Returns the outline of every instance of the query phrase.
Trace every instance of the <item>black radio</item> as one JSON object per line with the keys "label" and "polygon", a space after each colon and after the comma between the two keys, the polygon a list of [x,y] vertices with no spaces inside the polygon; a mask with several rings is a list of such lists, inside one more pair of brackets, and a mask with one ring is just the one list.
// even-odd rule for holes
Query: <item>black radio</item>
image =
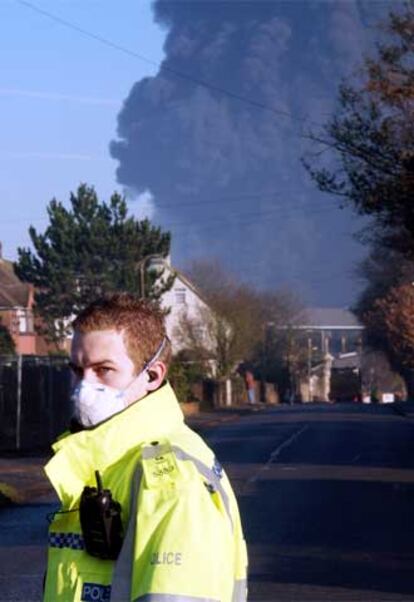
{"label": "black radio", "polygon": [[121,517],[121,505],[113,499],[110,490],[103,489],[101,477],[98,471],[95,472],[97,487],[85,487],[82,493],[79,506],[80,520],[86,551],[92,556],[104,559],[116,560],[117,559],[122,546],[124,535]]}

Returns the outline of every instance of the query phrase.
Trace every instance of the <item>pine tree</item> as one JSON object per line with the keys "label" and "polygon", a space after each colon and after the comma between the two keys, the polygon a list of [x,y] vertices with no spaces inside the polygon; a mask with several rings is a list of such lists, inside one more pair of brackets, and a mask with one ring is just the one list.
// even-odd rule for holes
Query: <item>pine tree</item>
{"label": "pine tree", "polygon": [[[139,262],[149,255],[168,256],[170,248],[170,234],[151,224],[148,219],[138,220],[129,215],[125,199],[115,192],[108,203],[100,202],[93,187],[82,183],[76,193],[71,193],[69,210],[54,198],[47,207],[49,224],[43,233],[38,233],[32,225],[29,230],[34,251],[27,248],[18,248],[18,261],[15,265],[16,274],[24,281],[32,283],[35,287],[35,312],[40,318],[37,328],[47,338],[56,343],[67,334],[69,319],[94,299],[111,292],[124,291],[141,294]],[[145,269],[145,296],[155,300],[172,285],[172,278],[159,280],[160,273]]]}

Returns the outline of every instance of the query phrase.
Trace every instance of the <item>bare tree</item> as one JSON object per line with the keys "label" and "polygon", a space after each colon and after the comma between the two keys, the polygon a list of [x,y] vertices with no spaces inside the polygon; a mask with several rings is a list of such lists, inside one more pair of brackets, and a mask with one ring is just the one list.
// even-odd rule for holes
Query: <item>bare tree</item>
{"label": "bare tree", "polygon": [[239,363],[246,361],[257,361],[258,356],[263,359],[263,352],[266,348],[268,325],[279,326],[290,325],[302,306],[290,292],[264,292],[256,290],[246,284],[238,282],[234,276],[226,271],[217,261],[202,260],[193,263],[186,272],[190,278],[200,289],[209,307],[200,311],[196,318],[184,314],[178,327],[176,334],[182,346],[192,351],[195,357],[201,361],[207,358],[214,360],[219,377],[226,378],[236,369]]}

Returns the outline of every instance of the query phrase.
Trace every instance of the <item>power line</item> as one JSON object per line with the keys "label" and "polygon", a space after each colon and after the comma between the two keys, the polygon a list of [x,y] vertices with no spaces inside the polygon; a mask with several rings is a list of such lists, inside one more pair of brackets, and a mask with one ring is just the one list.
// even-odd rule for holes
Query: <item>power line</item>
{"label": "power line", "polygon": [[[272,200],[280,199],[284,193],[295,194],[302,195],[306,193],[306,189],[295,189],[289,188],[285,189],[279,188],[275,191],[245,193],[241,192],[228,193],[212,198],[211,197],[199,199],[198,197],[188,201],[169,203],[162,203],[154,202],[154,206],[155,210],[161,209],[165,209],[174,211],[177,208],[183,208],[202,207],[208,205],[215,205],[222,204],[227,206],[229,204],[238,203],[242,200],[252,200],[254,201],[263,199]],[[133,213],[134,207],[134,203],[138,203],[139,210],[139,199],[129,199],[126,197],[128,204],[128,209]],[[2,223],[10,223],[14,222],[25,221],[24,217],[7,220],[2,220]],[[35,221],[44,221],[48,219],[47,217],[34,216],[28,219]]]}
{"label": "power line", "polygon": [[[244,213],[245,212],[234,211],[221,217],[215,217],[204,220],[202,226],[207,223],[216,222],[224,222],[228,228],[227,218],[253,218],[257,217],[261,218],[276,215],[281,212],[283,216],[289,218],[289,213],[301,213],[305,216],[311,216],[327,210],[338,209],[338,205],[330,204],[324,201],[320,201],[319,204],[314,203],[310,206],[302,203],[292,203],[284,205],[279,205],[261,210]],[[30,221],[31,222],[44,222],[49,221],[49,217],[29,216],[2,220],[2,223],[18,223]],[[174,227],[197,227],[197,225],[191,224],[188,220],[180,222],[173,222],[161,227],[168,229]],[[193,206],[203,205],[204,201],[199,203],[195,202]],[[221,202],[221,200],[214,199],[210,202]],[[169,206],[173,210],[177,205]],[[136,218],[136,216],[128,215],[140,220],[142,218]],[[159,205],[154,206],[157,209]]]}
{"label": "power line", "polygon": [[168,209],[173,210],[178,207],[193,207],[198,206],[213,205],[225,202],[226,205],[230,203],[239,203],[242,198],[244,200],[249,199],[253,200],[268,199],[273,199],[280,198],[284,192],[300,194],[304,194],[306,189],[297,190],[289,188],[285,189],[278,188],[277,192],[273,191],[262,192],[258,191],[249,193],[237,192],[225,194],[212,199],[210,197],[202,199],[196,199],[175,203],[155,203],[155,208]]}
{"label": "power line", "polygon": [[177,78],[188,81],[198,86],[217,92],[230,98],[250,105],[256,108],[270,112],[279,116],[285,117],[303,124],[307,122],[322,127],[323,124],[308,120],[304,117],[297,117],[288,111],[276,109],[258,101],[240,95],[232,91],[212,83],[203,80],[167,66],[147,57],[98,34],[96,34],[38,6],[27,0],[14,0],[19,4],[68,28],[82,35],[127,55],[157,67]]}
{"label": "power line", "polygon": [[[229,228],[228,220],[225,216],[220,218],[211,218],[199,224],[191,224],[189,221],[166,224],[164,228],[168,230],[180,227],[186,228],[188,230],[179,236],[189,236],[198,232],[220,228]],[[234,214],[226,217],[237,221],[237,226],[251,225],[258,220],[260,221],[264,218],[275,217],[279,217],[285,219],[293,219],[293,214],[270,210],[266,212],[253,212],[249,214]],[[335,205],[323,207],[317,207],[315,211],[309,212],[303,212],[303,217],[310,217],[322,214],[327,213],[333,209],[338,209]],[[243,221],[243,219],[248,218],[248,221]]]}
{"label": "power line", "polygon": [[[250,200],[255,202],[257,208],[257,201],[266,200],[266,205],[264,209],[259,208],[251,213],[246,214],[242,213],[237,210],[230,213],[227,212],[225,217],[230,216],[246,216],[279,211],[286,212],[293,210],[309,215],[316,209],[325,207],[332,208],[340,208],[333,203],[329,205],[326,200],[320,199],[309,204],[302,202],[286,202],[282,204],[274,202],[277,200],[288,199],[287,195],[304,195],[306,190],[302,189],[286,188],[278,188],[277,191],[269,191],[243,192],[237,191],[224,194],[214,198],[208,197],[203,198],[195,197],[191,200],[174,203],[163,203],[153,202],[154,210],[163,209],[170,209],[173,213],[176,208],[182,208],[203,207],[207,205],[214,205],[221,204],[223,208],[227,208],[228,204],[240,203],[242,201]],[[27,221],[38,222],[50,220],[48,215],[40,216],[41,215],[34,216],[18,217],[2,220],[2,223],[17,223]],[[139,201],[126,198],[128,206],[129,213],[127,217],[140,220],[146,217],[140,218],[134,215],[134,209],[133,204]],[[186,222],[172,223],[173,226],[180,225],[188,226],[190,222]],[[250,208],[244,203],[242,209]],[[71,208],[64,207],[66,211],[70,212]],[[272,205],[269,204],[273,201]]]}

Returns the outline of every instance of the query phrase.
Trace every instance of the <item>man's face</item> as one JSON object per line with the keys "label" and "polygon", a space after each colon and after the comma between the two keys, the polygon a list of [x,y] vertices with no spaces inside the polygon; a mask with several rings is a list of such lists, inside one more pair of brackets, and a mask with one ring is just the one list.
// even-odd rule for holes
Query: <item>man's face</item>
{"label": "man's face", "polygon": [[145,372],[140,379],[136,379],[137,373],[133,362],[129,356],[125,345],[123,333],[115,330],[103,330],[84,333],[75,332],[72,343],[71,356],[71,365],[76,384],[82,380],[86,381],[92,384],[102,384],[122,390],[126,389],[126,395],[125,399],[127,405],[146,396],[148,378]]}

